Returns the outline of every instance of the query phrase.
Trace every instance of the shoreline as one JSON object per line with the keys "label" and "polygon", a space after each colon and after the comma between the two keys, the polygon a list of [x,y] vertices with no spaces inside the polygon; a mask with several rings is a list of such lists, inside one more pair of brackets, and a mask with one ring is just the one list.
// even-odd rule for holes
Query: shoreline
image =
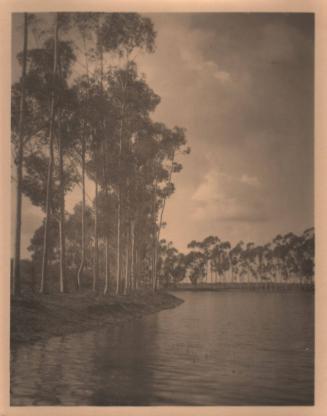
{"label": "shoreline", "polygon": [[315,288],[315,285],[311,283],[302,284],[294,283],[258,283],[254,282],[234,283],[220,282],[222,283],[201,283],[196,285],[188,284],[178,285],[174,287],[169,288],[170,292],[187,291],[224,291],[228,290],[237,291],[266,291],[277,292],[300,291],[307,291],[314,292]]}
{"label": "shoreline", "polygon": [[84,332],[102,327],[106,325],[111,326],[130,321],[147,315],[176,307],[183,303],[183,300],[169,293],[162,291],[155,294],[151,292],[141,292],[129,295],[116,297],[110,296],[97,295],[89,291],[84,291],[80,293],[69,294],[33,295],[23,295],[18,299],[11,299],[11,309],[10,342],[11,348],[24,344],[30,344],[57,336],[62,336],[74,333]]}

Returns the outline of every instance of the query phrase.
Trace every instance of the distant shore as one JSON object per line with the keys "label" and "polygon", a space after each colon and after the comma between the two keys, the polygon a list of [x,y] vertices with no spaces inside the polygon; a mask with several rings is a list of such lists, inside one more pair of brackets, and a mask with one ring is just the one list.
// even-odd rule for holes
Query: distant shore
{"label": "distant shore", "polygon": [[115,297],[97,295],[89,291],[84,291],[80,293],[68,294],[55,294],[40,296],[34,295],[22,296],[21,298],[12,300],[11,307],[11,345],[31,343],[57,336],[61,336],[94,329],[105,326],[115,325],[136,318],[166,309],[173,308],[181,304],[182,300],[166,292],[159,292],[155,294],[151,292],[140,292],[132,295]]}
{"label": "distant shore", "polygon": [[233,282],[221,282],[219,283],[201,283],[196,285],[188,284],[188,283],[176,285],[175,287],[170,288],[170,291],[182,291],[186,290],[195,291],[210,291],[233,290],[250,290],[273,291],[314,291],[314,283],[290,283],[254,282],[245,282],[239,283]]}

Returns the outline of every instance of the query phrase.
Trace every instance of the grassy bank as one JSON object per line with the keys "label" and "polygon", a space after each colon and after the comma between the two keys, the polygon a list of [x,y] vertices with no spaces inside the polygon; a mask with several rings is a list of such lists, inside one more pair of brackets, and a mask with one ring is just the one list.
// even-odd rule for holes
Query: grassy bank
{"label": "grassy bank", "polygon": [[106,325],[115,325],[134,318],[138,318],[148,314],[175,307],[183,301],[170,294],[163,292],[155,294],[151,292],[141,292],[126,296],[114,297],[97,295],[92,292],[85,292],[73,294],[29,295],[11,301],[11,344],[30,343],[50,337],[85,331]]}

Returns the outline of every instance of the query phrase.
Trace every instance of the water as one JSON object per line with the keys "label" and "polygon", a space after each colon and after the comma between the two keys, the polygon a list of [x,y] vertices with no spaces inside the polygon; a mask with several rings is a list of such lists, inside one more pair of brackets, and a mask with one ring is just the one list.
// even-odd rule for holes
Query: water
{"label": "water", "polygon": [[313,403],[314,317],[313,294],[306,292],[292,292],[282,293],[225,291],[227,292],[178,292],[177,295],[186,301],[181,306],[126,323],[119,327],[54,338],[28,346],[20,346],[12,352],[11,405],[238,405],[297,405]]}

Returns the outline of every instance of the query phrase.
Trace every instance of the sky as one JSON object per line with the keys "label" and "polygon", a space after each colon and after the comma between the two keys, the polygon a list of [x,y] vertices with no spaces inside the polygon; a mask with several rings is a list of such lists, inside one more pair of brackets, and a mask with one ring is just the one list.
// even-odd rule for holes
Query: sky
{"label": "sky", "polygon": [[[184,170],[173,177],[176,188],[174,195],[167,201],[164,218],[167,225],[161,236],[172,241],[177,248],[184,251],[191,240],[201,240],[209,235],[215,235],[234,244],[241,240],[259,244],[267,242],[279,233],[300,232],[314,225],[313,208],[314,110],[313,101],[314,81],[314,19],[312,14],[218,13],[203,13],[149,14],[157,32],[156,51],[152,54],[140,54],[136,57],[140,72],[145,74],[147,82],[162,99],[153,116],[154,120],[166,123],[168,127],[184,126],[191,154],[179,158]],[[41,223],[42,213],[24,198],[22,241],[23,257],[27,255],[26,248],[34,231]],[[19,16],[13,21],[13,81],[20,73],[14,56],[22,43]],[[66,198],[68,210],[80,197],[80,188]]]}

